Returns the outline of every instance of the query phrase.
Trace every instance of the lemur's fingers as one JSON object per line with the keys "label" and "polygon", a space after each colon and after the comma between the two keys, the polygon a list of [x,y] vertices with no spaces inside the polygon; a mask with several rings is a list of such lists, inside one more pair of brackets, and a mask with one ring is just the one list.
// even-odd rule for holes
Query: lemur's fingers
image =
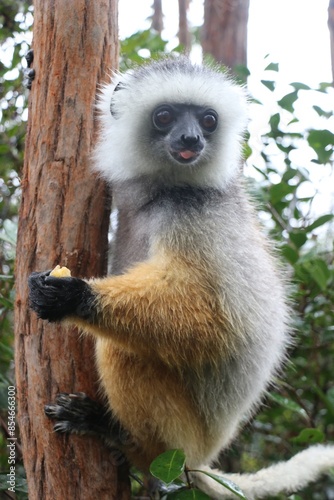
{"label": "lemur's fingers", "polygon": [[48,320],[52,322],[62,320],[65,316],[75,315],[80,317],[84,317],[91,314],[91,310],[94,300],[94,296],[89,285],[84,281],[78,278],[67,277],[59,278],[50,276],[50,271],[39,273],[32,273],[28,280],[29,286],[29,294],[30,306],[37,314],[39,318]]}
{"label": "lemur's fingers", "polygon": [[104,440],[109,446],[118,447],[124,447],[128,440],[128,434],[121,426],[117,419],[101,404],[93,400],[84,393],[80,392],[71,394],[65,393],[61,393],[57,395],[55,403],[45,404],[44,411],[47,417],[57,421],[54,426],[54,431],[59,433],[96,435]]}

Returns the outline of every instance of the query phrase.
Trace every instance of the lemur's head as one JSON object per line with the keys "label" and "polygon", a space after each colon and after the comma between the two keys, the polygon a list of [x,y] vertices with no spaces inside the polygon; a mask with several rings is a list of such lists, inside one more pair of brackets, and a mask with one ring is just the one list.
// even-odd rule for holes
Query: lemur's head
{"label": "lemur's head", "polygon": [[164,59],[115,77],[112,84],[104,88],[98,107],[102,113],[103,130],[101,139],[96,151],[97,167],[108,180],[124,180],[144,175],[163,178],[171,182],[217,186],[223,186],[230,180],[238,169],[240,158],[240,144],[247,121],[247,100],[245,91],[222,72],[205,66],[194,65],[184,57]]}

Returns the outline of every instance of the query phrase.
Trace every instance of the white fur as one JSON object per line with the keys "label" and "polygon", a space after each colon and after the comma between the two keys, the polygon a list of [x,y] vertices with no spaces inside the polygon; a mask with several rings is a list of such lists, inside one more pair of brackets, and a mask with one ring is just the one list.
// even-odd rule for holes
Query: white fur
{"label": "white fur", "polygon": [[[263,499],[283,493],[290,494],[298,491],[317,479],[323,474],[334,468],[334,446],[330,445],[318,445],[309,448],[299,453],[286,462],[280,462],[267,468],[261,470],[253,474],[226,474],[216,470],[213,470],[206,466],[199,468],[208,472],[217,474],[233,482],[240,487],[248,500]],[[217,500],[237,498],[235,495],[215,481],[203,474],[199,473],[194,473],[194,479],[199,488],[206,492],[212,499]]]}
{"label": "white fur", "polygon": [[[219,126],[215,134],[214,152],[209,151],[210,161],[206,161],[197,168],[193,165],[186,168],[170,165],[170,173],[181,182],[218,187],[223,187],[236,173],[240,164],[241,141],[247,122],[247,98],[245,90],[223,74],[206,68],[197,67],[193,73],[187,75],[176,63],[173,71],[161,71],[159,66],[148,66],[146,71],[141,70],[141,78],[136,77],[136,72],[130,71],[124,74],[115,74],[111,84],[104,87],[101,93],[98,105],[101,115],[102,128],[99,143],[94,156],[96,168],[107,181],[123,181],[142,175],[162,172],[166,173],[166,164],[160,167],[158,160],[152,156],[149,141],[149,133],[152,112],[157,105],[165,103],[189,103],[213,108],[219,114]],[[114,92],[115,86],[121,81],[122,89]],[[110,111],[111,102],[115,116]]]}

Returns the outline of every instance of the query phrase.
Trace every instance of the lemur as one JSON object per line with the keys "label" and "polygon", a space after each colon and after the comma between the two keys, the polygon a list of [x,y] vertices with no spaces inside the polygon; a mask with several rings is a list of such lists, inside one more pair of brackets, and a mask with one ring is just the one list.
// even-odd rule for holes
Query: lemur
{"label": "lemur", "polygon": [[[32,274],[29,280],[31,306],[40,318],[76,325],[96,339],[96,362],[109,409],[107,423],[102,410],[83,394],[59,395],[56,403],[45,406],[46,415],[57,420],[55,427],[58,432],[81,433],[96,432],[121,449],[131,463],[144,470],[158,454],[168,449],[184,449],[189,468],[202,468],[209,465],[231,442],[241,426],[253,415],[270,383],[284,361],[291,336],[289,322],[290,313],[284,280],[277,260],[260,229],[241,174],[241,149],[248,113],[247,92],[216,68],[192,64],[187,58],[164,59],[115,76],[111,84],[105,87],[100,98],[101,133],[94,155],[94,166],[111,185],[118,216],[111,275],[102,279],[56,278],[45,272]],[[281,491],[289,492],[301,487],[334,464],[334,446],[312,447],[292,459],[252,475],[225,475],[241,486],[249,498],[263,498]],[[195,476],[195,480],[215,499],[229,498],[229,492],[205,476]],[[72,415],[82,413],[80,424]],[[123,431],[130,439],[119,439]]]}

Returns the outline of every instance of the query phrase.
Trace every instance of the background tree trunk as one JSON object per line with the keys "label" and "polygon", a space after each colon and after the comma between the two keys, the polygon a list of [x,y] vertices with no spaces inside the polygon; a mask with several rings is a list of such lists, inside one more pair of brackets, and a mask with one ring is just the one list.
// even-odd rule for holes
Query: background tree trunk
{"label": "background tree trunk", "polygon": [[328,15],[328,25],[330,33],[330,38],[331,58],[332,78],[333,86],[334,84],[334,0],[329,0]]}
{"label": "background tree trunk", "polygon": [[162,0],[154,0],[152,8],[153,8],[152,23],[152,27],[155,31],[156,30],[160,36],[163,30],[163,17],[162,4]]}
{"label": "background tree trunk", "polygon": [[116,0],[102,0],[98,2],[79,0],[66,1],[34,0],[34,67],[36,74],[30,97],[25,159],[22,181],[22,203],[20,213],[16,269],[16,315],[15,319],[18,414],[30,500],[53,499],[129,499],[128,485],[114,466],[112,454],[97,439],[60,436],[53,432],[53,424],[44,416],[43,405],[54,400],[57,393],[83,391],[95,398],[97,390],[92,341],[75,331],[41,321],[29,310],[27,300],[27,277],[33,270],[48,270],[58,263],[70,267],[72,275],[83,277],[103,275],[106,269],[107,235],[109,219],[109,201],[105,184],[96,178],[91,171],[89,157],[96,134],[94,104],[98,81],[105,79],[109,69],[116,66],[118,53]]}
{"label": "background tree trunk", "polygon": [[188,21],[188,17],[187,17],[189,5],[189,0],[178,0],[179,8],[179,31],[178,36],[180,45],[182,45],[185,53],[189,54],[191,47],[191,39],[189,31]]}
{"label": "background tree trunk", "polygon": [[247,66],[247,26],[248,20],[249,0],[205,0],[204,7],[204,22],[202,36],[202,45],[204,53],[212,55],[216,61],[232,68],[239,65]]}

